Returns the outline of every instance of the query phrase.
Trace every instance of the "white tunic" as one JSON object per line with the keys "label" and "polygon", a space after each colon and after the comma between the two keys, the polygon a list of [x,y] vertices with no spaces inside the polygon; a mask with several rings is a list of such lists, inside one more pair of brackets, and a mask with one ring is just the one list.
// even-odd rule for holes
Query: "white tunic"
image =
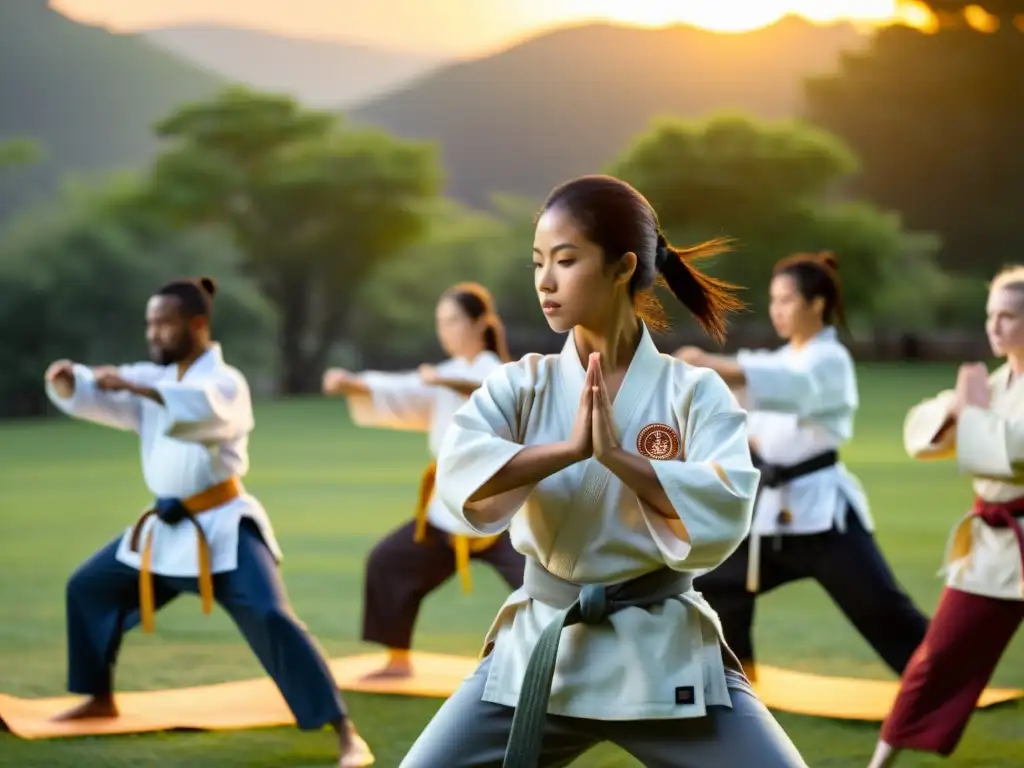
{"label": "white tunic", "polygon": [[[446,386],[425,385],[417,372],[396,373],[369,371],[358,376],[369,388],[369,394],[352,394],[347,397],[349,412],[355,424],[366,427],[381,427],[399,430],[427,432],[429,453],[435,460],[454,413],[468,400],[464,395]],[[464,380],[479,383],[501,366],[501,359],[492,351],[484,350],[471,361],[459,358],[450,358],[434,368],[441,378]],[[463,523],[460,518],[451,514],[435,493],[428,504],[427,515],[431,524],[447,533],[479,538],[478,534]]]}
{"label": "white tunic", "polygon": [[[74,365],[75,389],[71,398],[62,399],[48,382],[46,391],[52,403],[69,415],[109,427],[139,433],[144,481],[153,497],[187,498],[235,475],[242,477],[249,471],[248,435],[255,428],[249,386],[241,373],[224,362],[219,344],[213,344],[186,372],[181,382],[177,379],[177,365],[161,366],[146,361],[118,367],[121,378],[157,390],[165,405],[127,392],[107,392],[96,389],[91,368]],[[210,545],[213,573],[232,571],[237,567],[238,529],[242,517],[254,520],[277,561],[282,557],[268,515],[258,500],[247,493],[228,503],[196,516]],[[139,540],[144,541],[147,530],[154,529],[151,572],[174,577],[198,577],[197,534],[193,525],[168,525],[151,515]],[[132,568],[139,569],[141,554],[130,550],[131,524],[122,537],[116,559]]]}
{"label": "white tunic", "polygon": [[[456,414],[439,455],[438,492],[449,509],[482,535],[493,535],[511,526],[512,545],[556,577],[580,584],[614,584],[666,567],[696,574],[718,566],[747,535],[759,473],[751,465],[744,414],[723,381],[710,370],[695,368],[657,351],[646,329],[612,406],[623,448],[637,454],[639,432],[647,425],[660,424],[674,432],[680,447],[675,455],[650,462],[692,541],[687,544],[680,536],[680,527],[648,506],[594,458],[575,464],[534,485],[468,504],[466,500],[524,447],[567,440],[574,422],[585,376],[571,333],[561,355],[530,355],[495,372]],[[716,612],[693,590],[652,609],[627,608],[597,626],[575,625],[562,632],[548,713],[606,720],[700,717],[711,704],[730,706],[721,653],[721,628]],[[485,640],[485,650],[494,653],[483,700],[515,706],[529,658],[540,633],[559,610],[531,599],[523,588],[508,597]],[[692,704],[676,704],[676,687],[692,686],[695,696]],[[483,524],[477,512],[490,509],[502,515],[497,523]]]}
{"label": "white tunic", "polygon": [[[909,456],[923,460],[955,458],[962,473],[972,476],[974,493],[984,501],[1003,502],[1024,496],[1024,386],[1019,375],[1012,380],[1009,365],[1003,365],[989,376],[990,402],[987,410],[968,405],[962,409],[955,429],[948,430],[939,441],[934,440],[950,414],[956,392],[948,390],[919,404],[909,411],[904,424],[904,445]],[[1021,557],[1016,536],[1011,529],[990,527],[982,521],[965,516],[960,523],[970,527],[972,545],[967,556],[951,559],[956,530],[950,538],[945,571],[948,586],[970,593],[1000,599],[1023,600]],[[1024,520],[1018,519],[1018,524],[1024,529]]]}
{"label": "white tunic", "polygon": [[[830,449],[839,449],[853,437],[854,417],[859,404],[855,367],[847,349],[840,343],[834,327],[827,327],[800,349],[788,344],[776,350],[740,351],[735,359],[747,379],[742,401],[748,412],[748,430],[762,459],[770,464],[792,466]],[[760,536],[820,533],[834,528],[844,532],[847,506],[852,507],[866,531],[875,528],[861,483],[840,463],[801,477],[779,488],[761,488],[751,531]],[[779,518],[784,509],[791,513],[790,523],[782,523]]]}

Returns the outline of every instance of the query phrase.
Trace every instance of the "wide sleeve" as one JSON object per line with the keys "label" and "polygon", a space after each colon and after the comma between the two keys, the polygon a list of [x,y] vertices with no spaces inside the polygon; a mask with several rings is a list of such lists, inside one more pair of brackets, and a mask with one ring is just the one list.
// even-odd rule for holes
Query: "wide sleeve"
{"label": "wide sleeve", "polygon": [[[76,363],[73,367],[74,381],[74,391],[70,398],[62,398],[50,382],[46,382],[46,393],[51,402],[67,415],[104,426],[126,431],[139,432],[142,415],[142,402],[138,396],[127,391],[113,392],[97,389],[92,368]],[[126,380],[138,382],[144,377],[147,364],[134,364],[117,367],[118,374]]]}
{"label": "wide sleeve", "polygon": [[964,406],[958,415],[955,444],[957,462],[960,470],[973,476],[1004,479],[1012,479],[1015,474],[1014,465],[1024,464],[1024,419],[1009,419],[990,410],[972,406]]}
{"label": "wide sleeve", "polygon": [[[505,365],[485,380],[455,414],[447,430],[439,453],[436,486],[438,496],[449,511],[480,535],[495,535],[507,529],[515,513],[525,502],[534,486],[525,486],[473,502],[468,501],[477,491],[525,447],[520,442],[520,425],[525,421],[530,399],[526,395],[532,390],[520,365]],[[481,517],[496,521],[489,524],[481,521]]]}
{"label": "wide sleeve", "polygon": [[835,345],[823,345],[809,348],[806,354],[798,356],[775,352],[740,350],[735,360],[743,372],[745,380],[744,402],[747,409],[790,413],[805,418],[850,408],[856,408],[858,404],[857,388],[852,361],[842,348]]}
{"label": "wide sleeve", "polygon": [[909,410],[904,420],[903,429],[903,438],[905,451],[910,457],[918,459],[933,459],[952,458],[956,452],[956,439],[955,430],[946,430],[940,437],[940,433],[950,418],[956,397],[955,390],[945,390],[935,397],[922,401]]}
{"label": "wide sleeve", "polygon": [[349,394],[346,398],[349,413],[354,423],[360,426],[422,432],[429,431],[432,417],[436,394],[433,388],[425,384],[417,372],[393,373],[370,371],[359,376],[370,392]]}
{"label": "wide sleeve", "polygon": [[169,437],[188,442],[208,444],[234,440],[252,431],[254,427],[254,418],[249,387],[241,374],[233,369],[225,369],[196,381],[188,382],[166,380],[157,382],[154,388],[159,392],[168,416],[165,434]]}
{"label": "wide sleeve", "polygon": [[641,498],[640,506],[650,532],[669,567],[689,571],[711,569],[723,562],[748,535],[760,473],[752,465],[746,426],[746,415],[720,377],[709,370],[703,380],[697,384],[688,404],[682,400],[676,407],[680,423],[686,423],[682,456],[675,460],[649,460],[685,531],[684,539],[679,524],[650,507]]}

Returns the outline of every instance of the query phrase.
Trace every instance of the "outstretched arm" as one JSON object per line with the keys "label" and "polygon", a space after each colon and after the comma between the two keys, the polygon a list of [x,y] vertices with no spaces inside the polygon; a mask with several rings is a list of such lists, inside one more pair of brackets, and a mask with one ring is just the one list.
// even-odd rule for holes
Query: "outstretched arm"
{"label": "outstretched arm", "polygon": [[324,374],[323,388],[324,394],[345,396],[349,411],[353,421],[360,426],[424,432],[429,430],[434,406],[434,394],[429,386],[424,383],[416,373],[390,373],[374,371],[353,374],[341,369],[331,369]]}
{"label": "outstretched arm", "polygon": [[97,386],[97,381],[112,376],[145,380],[153,377],[152,372],[156,367],[146,363],[113,367],[92,368],[66,360],[59,360],[50,365],[44,376],[46,393],[51,402],[63,412],[70,416],[123,431],[139,431],[141,423],[142,403],[136,394],[127,390],[107,391]]}

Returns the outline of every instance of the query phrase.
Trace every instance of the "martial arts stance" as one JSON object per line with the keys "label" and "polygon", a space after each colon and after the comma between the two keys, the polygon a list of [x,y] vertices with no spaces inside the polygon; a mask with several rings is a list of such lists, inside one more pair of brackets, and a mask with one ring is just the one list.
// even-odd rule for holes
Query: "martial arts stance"
{"label": "martial arts stance", "polygon": [[832,254],[798,254],[777,263],[770,288],[770,318],[777,333],[789,343],[775,351],[742,351],[734,358],[709,354],[695,348],[683,348],[676,355],[693,365],[711,368],[738,391],[746,409],[754,463],[762,472],[750,536],[718,569],[697,579],[696,586],[721,617],[726,640],[753,679],[756,675],[752,630],[756,596],[803,577],[816,580],[885,662],[899,676],[926,632],[927,620],[897,582],[876,543],[867,499],[859,482],[841,463],[838,450],[851,438],[859,400],[853,360],[837,337],[835,322],[843,319],[842,289]]}
{"label": "martial arts stance", "polygon": [[[523,584],[524,558],[513,547],[507,532],[483,537],[449,513],[434,492],[436,465],[433,459],[424,472],[415,519],[393,531],[374,547],[367,561],[364,589],[363,640],[384,645],[390,650],[387,666],[369,677],[403,677],[411,675],[410,650],[415,624],[422,601],[458,571],[465,592],[471,591],[470,559],[479,559],[492,565],[513,590]],[[429,432],[429,452],[435,458],[455,412],[488,375],[509,359],[503,328],[489,291],[473,282],[453,286],[442,295],[436,309],[437,336],[449,359],[435,367],[424,365],[415,373],[367,372],[357,375],[333,368],[324,375],[324,393],[346,395],[350,414],[358,425]]]}
{"label": "martial arts stance", "polygon": [[312,730],[331,724],[339,734],[341,768],[356,768],[374,763],[370,750],[347,717],[331,673],[309,634],[293,613],[277,568],[281,555],[268,516],[258,500],[245,492],[240,479],[248,471],[247,439],[254,426],[250,392],[242,374],[224,362],[220,346],[210,340],[210,321],[215,284],[210,278],[169,283],[150,298],[146,310],[146,331],[152,362],[92,369],[66,360],[52,363],[45,375],[47,393],[54,404],[69,415],[140,435],[143,478],[155,498],[154,506],[132,526],[77,569],[66,586],[69,690],[91,698],[60,718],[116,717],[112,673],[123,634],[141,621],[144,631],[154,632],[154,613],[183,592],[199,593],[204,613],[210,613],[214,599],[230,614],[284,698],[301,729]]}
{"label": "martial arts stance", "polygon": [[973,476],[974,506],[953,530],[946,559],[947,582],[924,640],[904,672],[898,697],[881,730],[881,739],[869,768],[885,768],[892,765],[899,750],[908,749],[950,755],[954,750],[1001,656],[1024,617],[1024,383],[1024,266],[1002,271],[992,283],[988,300],[986,328],[993,353],[1008,360],[990,376],[983,363],[961,365],[955,387],[917,405],[909,412],[904,425],[904,447],[911,457],[923,459],[955,458],[962,473]]}
{"label": "martial arts stance", "polygon": [[502,765],[518,768],[564,765],[600,741],[615,742],[648,766],[788,768],[805,765],[793,745],[753,692],[721,637],[717,615],[692,588],[693,571],[716,567],[746,537],[759,473],[751,465],[744,414],[720,378],[659,353],[638,310],[656,306],[650,289],[658,272],[704,327],[721,338],[727,312],[741,305],[724,285],[698,272],[689,262],[715,249],[679,251],[667,245],[650,204],[628,184],[602,175],[570,180],[551,194],[538,221],[533,247],[536,290],[551,328],[570,335],[560,355],[530,355],[495,372],[456,414],[438,458],[438,493],[449,509],[482,535],[494,535],[512,526],[512,541],[527,558],[525,583],[503,605],[485,641],[486,658],[439,711],[401,764],[406,768],[461,768]]}

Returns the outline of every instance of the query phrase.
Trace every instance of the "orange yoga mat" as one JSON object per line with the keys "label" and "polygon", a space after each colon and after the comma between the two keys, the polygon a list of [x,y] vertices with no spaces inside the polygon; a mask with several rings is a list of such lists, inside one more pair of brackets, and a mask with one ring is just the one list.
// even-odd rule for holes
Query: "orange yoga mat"
{"label": "orange yoga mat", "polygon": [[[12,733],[27,739],[151,732],[176,729],[231,730],[289,725],[295,722],[270,678],[168,690],[121,693],[117,700],[121,715],[114,719],[54,723],[48,718],[82,700],[78,697],[23,699],[0,694],[0,719]],[[818,717],[879,722],[885,717],[897,693],[896,682],[823,676],[758,665],[755,687],[763,701],[771,709]],[[341,690],[445,699],[476,666],[475,658],[429,653],[413,653],[414,676],[406,679],[363,681],[359,678],[383,665],[384,654],[367,654],[333,659],[329,664]],[[978,707],[986,707],[1024,697],[1024,689],[986,689]]]}

